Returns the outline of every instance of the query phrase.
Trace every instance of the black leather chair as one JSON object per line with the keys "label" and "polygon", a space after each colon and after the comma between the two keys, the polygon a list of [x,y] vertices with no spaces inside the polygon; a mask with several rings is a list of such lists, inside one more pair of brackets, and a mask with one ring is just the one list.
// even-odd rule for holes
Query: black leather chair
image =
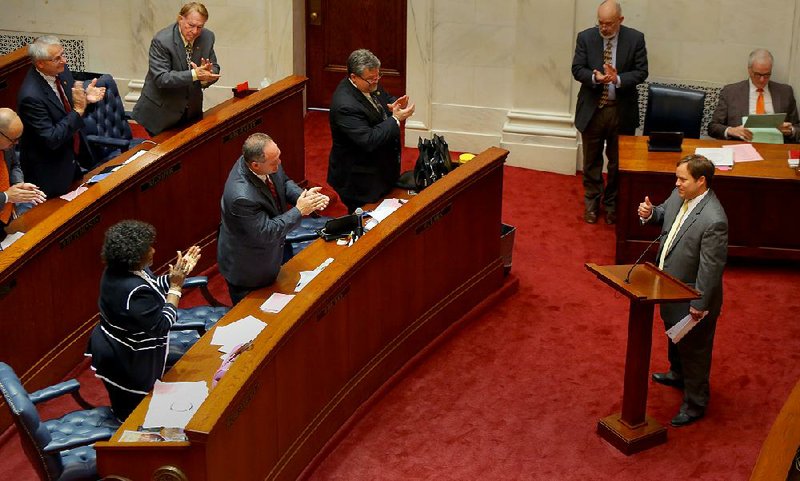
{"label": "black leather chair", "polygon": [[704,105],[706,93],[701,91],[658,84],[650,84],[648,88],[648,101],[645,118],[643,134],[648,135],[652,132],[683,132],[685,138],[699,138],[702,124]]}
{"label": "black leather chair", "polygon": [[[11,413],[21,439],[24,452],[33,465],[42,480],[65,481],[90,480],[98,478],[96,467],[96,455],[92,444],[98,441],[110,439],[120,425],[109,407],[93,407],[79,395],[79,382],[73,379],[29,394],[25,389],[10,365],[0,362],[0,390]],[[69,413],[57,419],[42,421],[35,405],[41,402],[56,398],[65,394],[71,394],[84,409]]]}
{"label": "black leather chair", "polygon": [[126,151],[144,141],[146,139],[133,138],[132,132],[128,123],[129,115],[125,112],[123,102],[113,77],[107,74],[103,74],[97,78],[97,87],[106,87],[106,94],[103,100],[97,102],[93,108],[89,109],[84,119],[84,131],[95,158],[100,164]]}

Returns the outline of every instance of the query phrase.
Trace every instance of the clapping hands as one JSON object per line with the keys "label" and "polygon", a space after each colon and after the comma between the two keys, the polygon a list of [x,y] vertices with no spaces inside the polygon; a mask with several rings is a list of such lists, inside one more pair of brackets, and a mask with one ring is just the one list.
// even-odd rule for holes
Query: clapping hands
{"label": "clapping hands", "polygon": [[193,270],[201,256],[200,253],[200,248],[197,246],[191,246],[184,255],[178,250],[175,265],[169,264],[169,274],[170,286],[177,288],[181,288],[186,277]]}

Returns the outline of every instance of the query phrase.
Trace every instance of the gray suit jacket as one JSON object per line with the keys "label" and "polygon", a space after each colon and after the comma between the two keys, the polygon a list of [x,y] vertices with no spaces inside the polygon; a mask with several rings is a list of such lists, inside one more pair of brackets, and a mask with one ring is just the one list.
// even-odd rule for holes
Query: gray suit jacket
{"label": "gray suit jacket", "polygon": [[[722,274],[727,258],[728,236],[728,225],[726,213],[712,189],[688,215],[674,239],[665,259],[663,270],[701,292],[702,297],[689,303],[661,304],[661,316],[669,328],[687,315],[690,306],[702,311],[710,311],[709,315],[715,316],[719,314],[722,303]],[[660,258],[667,235],[682,205],[682,201],[676,188],[664,203],[654,208],[650,222],[662,225],[662,239],[657,258]]]}
{"label": "gray suit jacket", "polygon": [[[3,151],[7,169],[8,169],[10,185],[14,185],[23,182],[23,174],[20,163],[13,146]],[[9,201],[4,193],[0,192],[0,206],[3,206]]]}
{"label": "gray suit jacket", "polygon": [[273,283],[278,275],[283,257],[286,234],[301,223],[302,215],[296,207],[286,210],[287,202],[295,204],[303,190],[286,175],[282,167],[270,176],[276,188],[279,199],[278,205],[274,200],[267,185],[249,169],[243,157],[240,157],[234,165],[226,182],[221,202],[221,223],[218,241],[218,267],[224,278],[230,283],[240,287],[259,288]]}
{"label": "gray suit jacket", "polygon": [[[141,94],[131,114],[135,120],[146,128],[148,132],[154,135],[174,126],[181,120],[185,111],[187,120],[202,117],[203,89],[209,85],[201,85],[201,81],[192,81],[192,74],[186,59],[186,52],[177,22],[157,33],[152,40],[149,52],[149,68]],[[215,37],[212,31],[203,28],[202,34],[193,42],[192,61],[199,66],[202,57],[214,63],[214,72],[219,74],[220,68],[217,62],[214,46]]]}
{"label": "gray suit jacket", "polygon": [[[709,135],[716,138],[724,139],[726,127],[736,127],[742,125],[742,117],[749,115],[749,79],[740,82],[727,85],[721,90],[718,104],[708,128]],[[785,141],[794,143],[800,139],[800,120],[792,87],[788,85],[770,81],[767,86],[771,96],[774,112],[786,114],[786,121],[791,123],[795,128],[795,136],[786,136]]]}

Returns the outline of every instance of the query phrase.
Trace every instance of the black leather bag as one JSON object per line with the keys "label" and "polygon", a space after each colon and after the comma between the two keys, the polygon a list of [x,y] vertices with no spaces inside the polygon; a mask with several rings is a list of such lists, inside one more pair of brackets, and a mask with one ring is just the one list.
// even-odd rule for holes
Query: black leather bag
{"label": "black leather bag", "polygon": [[418,144],[418,158],[416,162],[414,170],[403,173],[400,177],[397,183],[398,187],[419,191],[423,190],[448,173],[452,168],[452,164],[450,158],[449,149],[444,137],[434,134],[433,140],[420,138]]}
{"label": "black leather bag", "polygon": [[352,214],[328,220],[323,228],[318,231],[319,235],[326,241],[336,240],[358,232],[361,228],[360,223],[361,220],[359,215],[355,214]]}

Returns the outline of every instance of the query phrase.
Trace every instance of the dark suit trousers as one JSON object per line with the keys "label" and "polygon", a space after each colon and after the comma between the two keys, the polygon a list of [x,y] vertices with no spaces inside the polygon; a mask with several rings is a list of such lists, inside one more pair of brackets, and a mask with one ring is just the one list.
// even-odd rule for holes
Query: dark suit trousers
{"label": "dark suit trousers", "polygon": [[709,314],[702,320],[682,339],[676,344],[669,340],[668,356],[670,363],[670,369],[684,378],[684,399],[680,410],[694,416],[698,416],[704,414],[710,395],[710,385],[709,380],[712,358],[713,342],[718,314]]}
{"label": "dark suit trousers", "polygon": [[[597,109],[582,135],[584,160],[583,171],[583,183],[585,194],[585,207],[587,211],[598,212],[601,200],[606,210],[611,213],[615,212],[618,189],[618,165],[619,161],[618,138],[618,128],[619,122],[618,107],[614,105],[608,105],[601,109]],[[602,171],[604,162],[603,154],[604,145],[608,157],[607,178],[604,186]]]}

